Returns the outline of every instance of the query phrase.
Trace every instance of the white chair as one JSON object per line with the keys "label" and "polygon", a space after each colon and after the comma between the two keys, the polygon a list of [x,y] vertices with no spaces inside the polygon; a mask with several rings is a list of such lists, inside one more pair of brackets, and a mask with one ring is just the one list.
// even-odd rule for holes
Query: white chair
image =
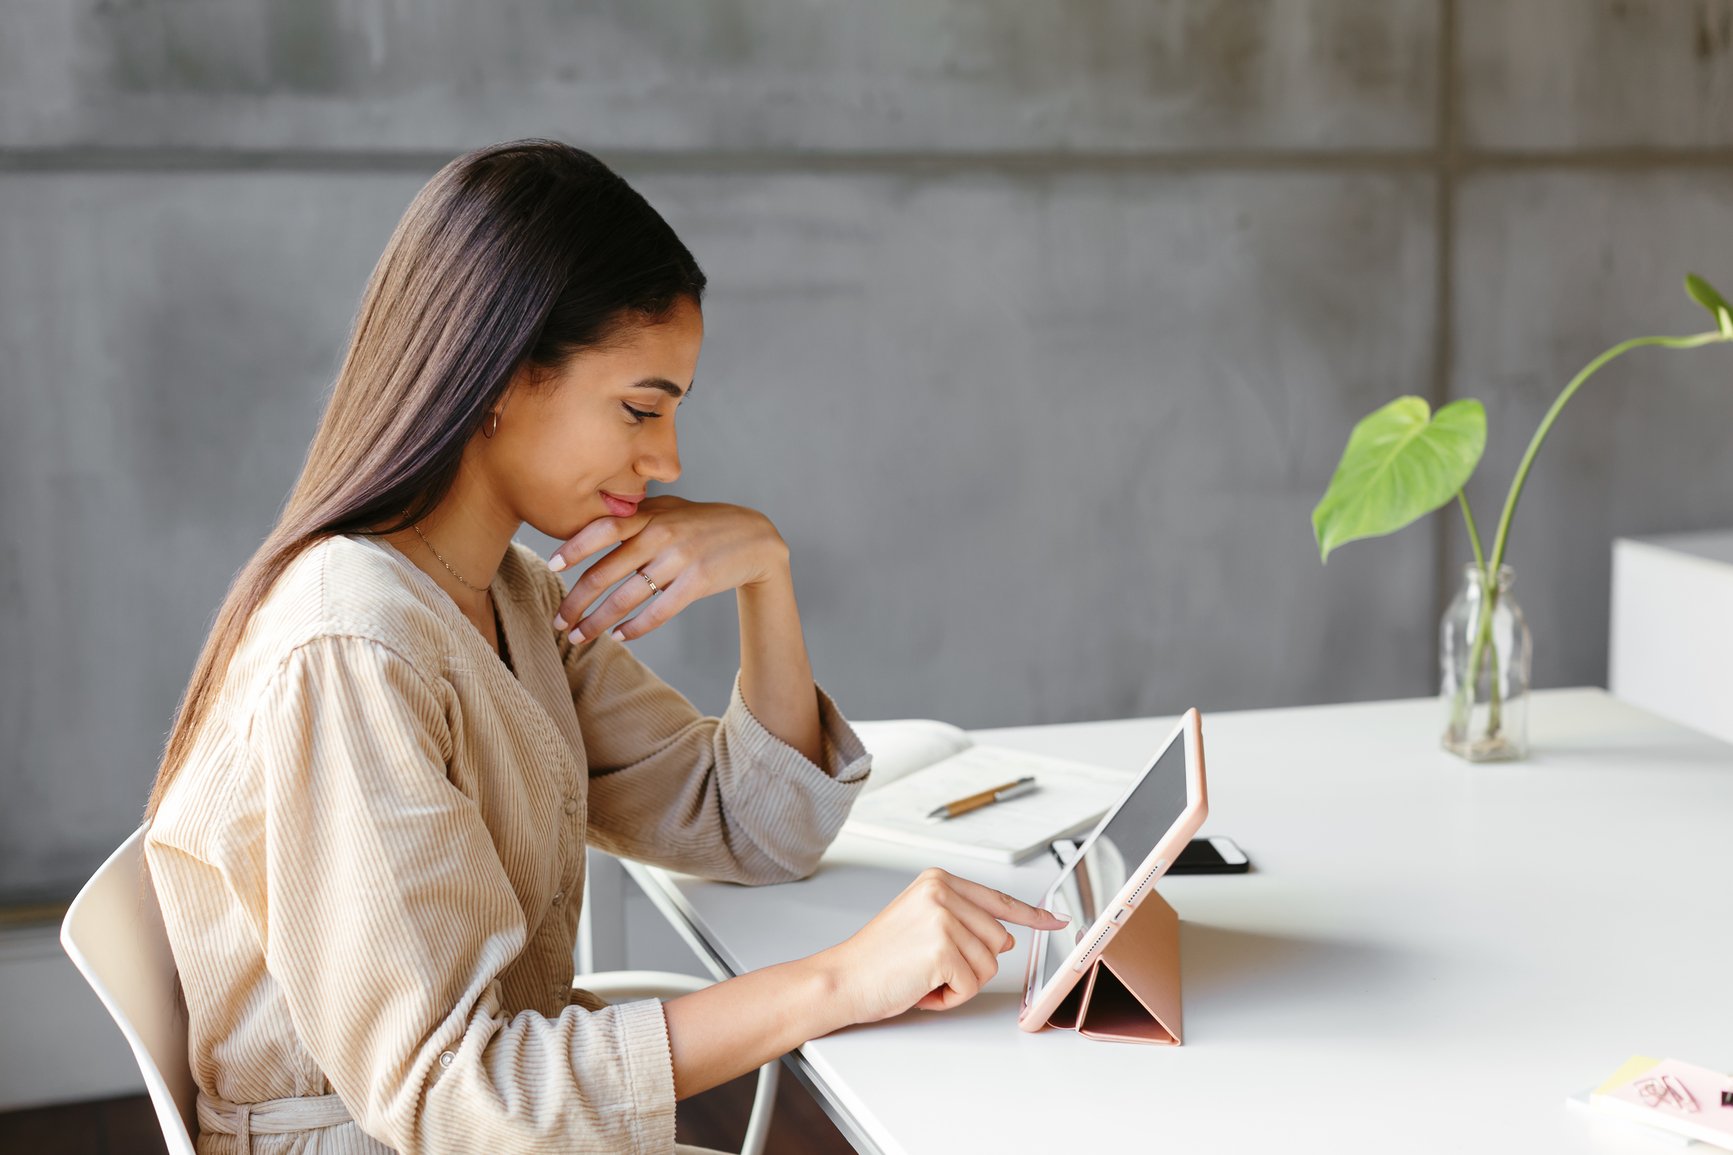
{"label": "white chair", "polygon": [[176,1000],[174,963],[155,894],[143,874],[143,827],[139,828],[107,859],[71,903],[61,928],[61,944],[118,1025],[140,1067],[170,1155],[195,1155],[191,1132],[194,1126],[196,1089],[189,1066],[186,1019]]}
{"label": "white chair", "polygon": [[[189,1064],[186,1019],[175,997],[176,971],[156,895],[144,873],[143,826],[122,843],[81,890],[68,909],[61,931],[61,944],[122,1031],[141,1070],[170,1155],[196,1155],[193,1143],[196,1091]],[[670,972],[617,971],[582,976],[582,987],[610,1001],[672,997],[711,985],[704,979]],[[763,1155],[778,1079],[778,1063],[774,1060],[760,1068],[757,1089],[741,1155]]]}

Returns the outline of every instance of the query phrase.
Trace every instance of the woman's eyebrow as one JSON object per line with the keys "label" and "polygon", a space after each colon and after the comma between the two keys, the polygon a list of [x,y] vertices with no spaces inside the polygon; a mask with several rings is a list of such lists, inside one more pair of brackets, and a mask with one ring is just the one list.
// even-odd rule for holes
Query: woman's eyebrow
{"label": "woman's eyebrow", "polygon": [[651,388],[659,390],[675,398],[681,398],[692,390],[690,385],[684,390],[669,380],[659,377],[653,377],[638,381],[631,387],[636,388]]}

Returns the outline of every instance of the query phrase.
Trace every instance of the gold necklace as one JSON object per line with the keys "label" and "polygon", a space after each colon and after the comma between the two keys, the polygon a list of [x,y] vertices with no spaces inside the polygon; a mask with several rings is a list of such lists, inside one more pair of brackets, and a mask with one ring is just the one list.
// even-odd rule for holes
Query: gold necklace
{"label": "gold necklace", "polygon": [[487,592],[491,599],[492,584],[491,580],[485,587],[478,587],[469,582],[459,574],[443,556],[434,548],[429,540],[421,530],[418,524],[412,523],[411,527],[434,555],[448,571],[461,585],[477,592]]}

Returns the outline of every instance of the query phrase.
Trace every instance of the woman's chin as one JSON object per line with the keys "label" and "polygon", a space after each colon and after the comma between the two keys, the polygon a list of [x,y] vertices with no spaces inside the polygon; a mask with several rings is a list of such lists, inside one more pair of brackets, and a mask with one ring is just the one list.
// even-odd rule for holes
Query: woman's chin
{"label": "woman's chin", "polygon": [[532,521],[526,519],[525,524],[537,532],[562,543],[572,538],[586,525],[600,517],[607,516],[604,511],[598,510],[585,516],[581,514],[550,517],[544,520]]}

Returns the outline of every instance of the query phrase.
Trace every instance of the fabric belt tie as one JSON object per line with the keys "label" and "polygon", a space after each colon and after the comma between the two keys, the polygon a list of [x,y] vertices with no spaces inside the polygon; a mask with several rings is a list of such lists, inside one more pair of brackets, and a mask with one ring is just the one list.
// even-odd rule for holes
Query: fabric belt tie
{"label": "fabric belt tie", "polygon": [[250,1153],[252,1134],[286,1134],[332,1127],[351,1122],[351,1116],[337,1094],[302,1097],[288,1097],[249,1103],[233,1103],[199,1091],[195,1110],[201,1132],[236,1136],[241,1152]]}

